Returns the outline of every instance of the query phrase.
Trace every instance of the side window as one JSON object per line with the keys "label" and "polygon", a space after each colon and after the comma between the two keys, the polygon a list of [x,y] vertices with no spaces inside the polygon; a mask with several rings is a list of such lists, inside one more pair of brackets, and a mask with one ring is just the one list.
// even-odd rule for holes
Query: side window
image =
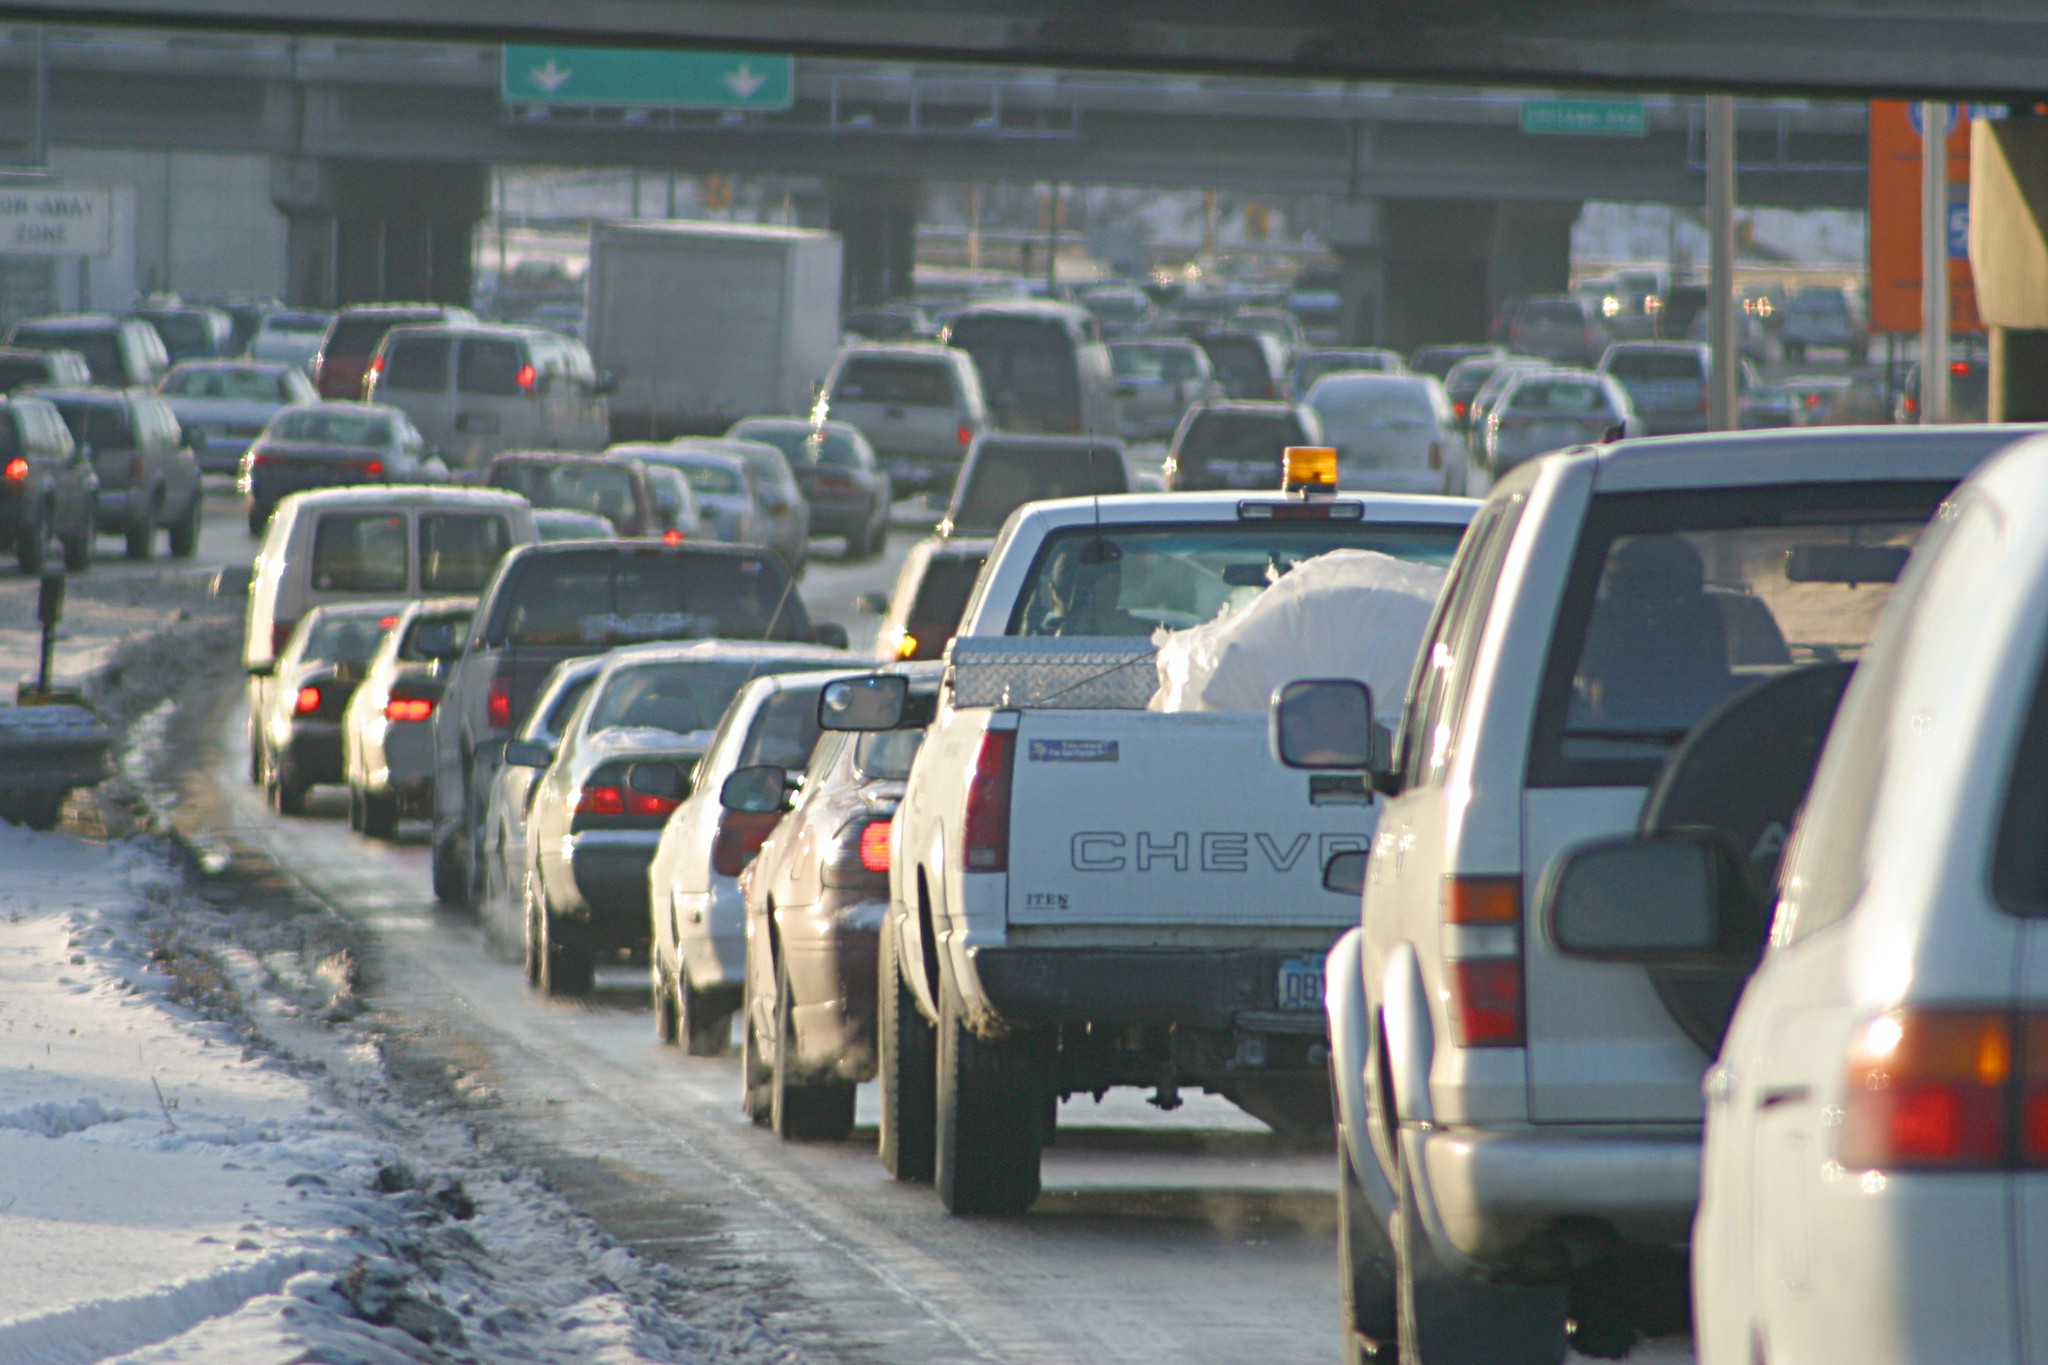
{"label": "side window", "polygon": [[1993,898],[2009,912],[2034,917],[2048,917],[2048,659],[2043,659],[2010,770],[1992,870]]}
{"label": "side window", "polygon": [[[1870,663],[1860,668],[1836,720],[1781,876],[1781,897],[1772,933],[1773,944],[1797,942],[1844,919],[1862,897],[1889,756],[1889,743],[1903,707],[1914,705],[1908,680],[1920,634],[1933,622],[1924,608],[1937,595],[1930,586],[1980,583],[1999,569],[2002,532],[1995,512],[1981,503],[1967,502],[1947,506],[1922,537],[1924,553],[1909,565],[1893,597],[1898,607],[1877,637]],[[1968,628],[1966,623],[1942,623],[1940,628]]]}
{"label": "side window", "polygon": [[395,336],[388,345],[383,373],[380,378],[381,386],[392,390],[420,392],[440,392],[446,388],[452,339],[448,335],[430,335]]}
{"label": "side window", "polygon": [[1418,660],[1400,736],[1400,761],[1409,786],[1433,785],[1443,779],[1470,689],[1471,665],[1509,545],[1526,501],[1520,495],[1485,507],[1461,547]]}
{"label": "side window", "polygon": [[18,427],[25,410],[8,404],[4,409],[0,409],[0,462],[18,458],[23,452],[23,443]]}
{"label": "side window", "polygon": [[321,516],[315,529],[310,578],[315,590],[360,593],[404,593],[409,585],[407,518],[399,513],[329,513]]}

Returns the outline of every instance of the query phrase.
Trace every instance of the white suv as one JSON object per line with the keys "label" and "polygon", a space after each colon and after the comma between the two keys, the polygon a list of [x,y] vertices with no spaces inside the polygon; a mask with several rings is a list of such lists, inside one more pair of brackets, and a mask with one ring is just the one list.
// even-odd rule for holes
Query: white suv
{"label": "white suv", "polygon": [[[1403,1364],[1561,1362],[1568,1341],[1589,1354],[1621,1354],[1639,1336],[1682,1330],[1686,1308],[1685,1257],[1698,1189],[1703,1078],[1762,933],[1720,958],[1664,967],[1561,938],[1533,912],[1554,859],[1578,844],[1655,826],[1672,793],[1658,789],[1696,726],[1739,697],[1806,667],[1854,660],[1870,637],[1906,551],[1958,481],[2017,432],[1980,427],[1763,433],[1655,439],[1540,458],[1506,474],[1471,526],[1424,640],[1392,759],[1370,764],[1387,801],[1364,874],[1362,927],[1331,953],[1327,999],[1342,1130],[1340,1219],[1347,1340],[1352,1357],[1397,1338]],[[1276,720],[1282,756],[1304,766],[1363,766],[1377,756],[1355,698],[1337,742],[1291,732],[1287,705]],[[1304,722],[1342,712],[1344,683],[1316,683],[1294,701]],[[1773,864],[1781,837],[1763,830],[1742,851]]]}
{"label": "white suv", "polygon": [[[1997,458],[1957,493],[1923,541],[1842,708],[1786,861],[1769,946],[1706,1085],[1709,1107],[1703,1193],[1694,1246],[1697,1338],[1705,1365],[1799,1362],[2015,1362],[2048,1359],[2048,1051],[2048,613],[2048,441],[2034,440]],[[1696,841],[1664,840],[1661,847],[1609,847],[1582,859],[1595,879],[1632,858],[1657,857],[1688,872],[1670,877],[1654,921],[1673,951],[1713,932],[1719,905],[1706,893],[1715,850]]]}

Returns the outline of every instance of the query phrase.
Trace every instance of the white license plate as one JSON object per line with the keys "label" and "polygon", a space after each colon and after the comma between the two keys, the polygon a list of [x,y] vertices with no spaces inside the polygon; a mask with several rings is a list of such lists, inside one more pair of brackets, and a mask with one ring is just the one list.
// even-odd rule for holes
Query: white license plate
{"label": "white license plate", "polygon": [[1279,970],[1276,995],[1278,1009],[1304,1011],[1322,1009],[1324,994],[1324,962],[1320,959],[1293,959],[1282,962]]}

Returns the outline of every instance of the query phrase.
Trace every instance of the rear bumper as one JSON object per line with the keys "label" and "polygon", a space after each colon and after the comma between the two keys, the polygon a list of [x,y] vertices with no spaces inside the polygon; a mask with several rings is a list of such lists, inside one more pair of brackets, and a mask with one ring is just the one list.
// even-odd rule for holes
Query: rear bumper
{"label": "rear bumper", "polygon": [[858,533],[864,531],[872,519],[872,506],[866,498],[860,495],[814,497],[810,499],[810,530],[812,534],[825,535]]}
{"label": "rear bumper", "polygon": [[585,906],[597,944],[602,947],[635,946],[647,942],[651,931],[648,896],[648,869],[660,840],[660,829],[646,830],[591,830],[570,835],[563,841],[575,886]]}
{"label": "rear bumper", "polygon": [[339,784],[345,780],[342,765],[342,733],[339,723],[302,721],[291,724],[285,743],[279,747],[279,756],[297,779],[310,784]]}
{"label": "rear bumper", "polygon": [[1630,1242],[1679,1248],[1688,1247],[1699,1194],[1702,1149],[1698,1131],[1679,1127],[1642,1135],[1576,1128],[1490,1132],[1459,1128],[1417,1128],[1404,1128],[1402,1141],[1410,1159],[1424,1174],[1431,1234],[1442,1245],[1478,1262],[1496,1261],[1527,1246],[1563,1219],[1588,1219],[1607,1224]]}
{"label": "rear bumper", "polygon": [[893,489],[899,495],[950,486],[956,480],[964,458],[957,449],[945,454],[893,451],[877,451],[878,461],[890,477]]}
{"label": "rear bumper", "polygon": [[1277,1008],[1278,975],[1283,961],[1305,957],[1320,962],[1328,944],[1314,949],[1044,949],[984,947],[972,950],[972,961],[988,1003],[1006,1024],[1022,1027],[1081,1023],[1115,1027],[1156,1025],[1219,1030],[1241,1027],[1260,1032],[1323,1032],[1320,1010],[1283,1012]]}

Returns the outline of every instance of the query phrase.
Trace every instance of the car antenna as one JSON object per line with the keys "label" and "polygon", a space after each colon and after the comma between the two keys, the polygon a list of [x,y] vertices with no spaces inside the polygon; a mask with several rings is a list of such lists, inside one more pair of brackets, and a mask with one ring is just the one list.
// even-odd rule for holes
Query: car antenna
{"label": "car antenna", "polygon": [[1102,535],[1102,524],[1100,512],[1100,481],[1094,477],[1099,448],[1092,441],[1087,448],[1087,460],[1090,473],[1090,480],[1096,490],[1091,495],[1095,535],[1080,557],[1080,563],[1095,565],[1117,562],[1122,557],[1119,549]]}

